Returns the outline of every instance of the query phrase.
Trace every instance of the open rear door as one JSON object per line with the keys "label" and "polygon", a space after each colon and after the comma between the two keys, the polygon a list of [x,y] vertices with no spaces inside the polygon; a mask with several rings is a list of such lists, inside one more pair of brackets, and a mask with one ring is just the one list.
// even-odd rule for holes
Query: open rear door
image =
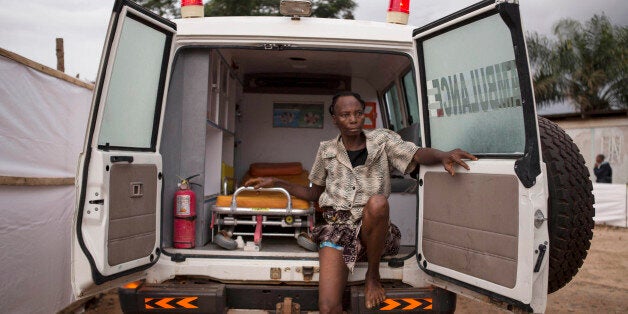
{"label": "open rear door", "polygon": [[72,262],[73,290],[77,298],[88,296],[130,280],[143,277],[143,271],[156,262],[160,254],[159,250],[162,162],[158,149],[160,128],[174,37],[176,30],[175,24],[149,12],[130,1],[120,0],[115,2],[101,61],[84,148],[78,169],[77,206],[73,229]]}
{"label": "open rear door", "polygon": [[548,257],[547,204],[547,192],[544,165],[540,159],[538,130],[525,44],[517,1],[491,1],[482,2],[416,30],[414,34],[418,59],[419,97],[421,101],[424,145],[443,150],[464,149],[480,157],[478,161],[470,162],[470,172],[458,167],[458,173],[453,177],[446,173],[442,166],[420,167],[420,212],[418,226],[417,257],[421,268],[434,278],[434,282],[448,289],[462,287],[529,311],[544,312],[547,294]]}

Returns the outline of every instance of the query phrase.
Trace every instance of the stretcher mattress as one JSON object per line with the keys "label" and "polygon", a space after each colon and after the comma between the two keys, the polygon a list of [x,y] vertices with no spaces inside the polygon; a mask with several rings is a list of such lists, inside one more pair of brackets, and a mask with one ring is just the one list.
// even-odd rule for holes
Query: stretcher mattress
{"label": "stretcher mattress", "polygon": [[273,176],[294,175],[299,175],[304,171],[300,162],[290,162],[288,163],[254,163],[250,165],[249,172],[253,177]]}
{"label": "stretcher mattress", "polygon": [[[309,186],[309,175],[307,171],[303,171],[299,174],[295,175],[273,175],[273,177],[287,181],[296,184],[303,186]],[[244,183],[250,179],[256,177],[251,175],[251,174],[247,172],[243,178],[241,183]]]}
{"label": "stretcher mattress", "polygon": [[[275,192],[243,191],[237,195],[237,208],[287,208],[287,200],[286,195],[280,192]],[[218,195],[216,203],[216,207],[231,207],[232,195]],[[309,202],[292,196],[292,209],[308,209],[310,206]]]}

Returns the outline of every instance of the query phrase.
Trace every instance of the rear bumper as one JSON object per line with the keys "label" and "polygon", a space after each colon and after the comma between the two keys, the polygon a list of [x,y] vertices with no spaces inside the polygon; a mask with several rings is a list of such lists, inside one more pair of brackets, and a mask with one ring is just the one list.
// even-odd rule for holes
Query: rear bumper
{"label": "rear bumper", "polygon": [[[120,304],[124,313],[226,313],[228,309],[251,310],[262,310],[275,311],[287,298],[291,298],[293,308],[302,311],[318,311],[318,286],[310,286],[245,285],[241,284],[224,284],[212,282],[195,282],[191,280],[183,282],[171,282],[159,284],[150,284],[142,283],[136,287],[119,289]],[[351,286],[345,290],[343,306],[346,310],[352,313],[406,313],[413,312],[454,313],[457,295],[442,289],[433,287],[423,288],[415,288],[400,284],[385,284],[388,299],[380,305],[379,310],[367,310],[364,305],[363,285]]]}

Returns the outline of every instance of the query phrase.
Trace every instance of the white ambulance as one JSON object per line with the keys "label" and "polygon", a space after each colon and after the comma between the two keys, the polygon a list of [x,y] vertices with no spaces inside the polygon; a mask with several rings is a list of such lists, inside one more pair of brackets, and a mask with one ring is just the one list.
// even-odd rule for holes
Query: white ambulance
{"label": "white ambulance", "polygon": [[[115,1],[99,71],[84,148],[78,168],[76,212],[72,248],[72,278],[75,297],[83,298],[117,286],[125,312],[165,312],[216,313],[259,310],[284,312],[317,311],[318,256],[298,239],[315,224],[316,207],[297,208],[293,199],[286,208],[273,209],[260,205],[240,206],[233,192],[256,164],[297,163],[306,174],[312,164],[320,142],[339,134],[326,111],[334,93],[350,90],[361,94],[367,103],[367,127],[387,128],[420,145],[445,150],[461,148],[480,157],[451,178],[441,166],[421,166],[415,178],[395,174],[390,198],[392,222],[400,227],[402,235],[400,253],[382,260],[380,271],[388,297],[376,310],[365,309],[362,288],[367,263],[357,262],[344,296],[346,312],[411,311],[454,312],[457,295],[477,299],[508,310],[544,312],[548,293],[558,290],[574,276],[582,264],[592,235],[593,198],[587,170],[577,148],[560,128],[545,119],[537,119],[518,0],[485,0],[420,28],[389,23],[307,17],[308,1],[282,1],[282,17],[213,17],[166,20],[127,0]],[[181,178],[198,174],[190,188],[196,193],[194,247],[174,248],[175,195]],[[220,197],[233,197],[233,205],[219,205]]]}

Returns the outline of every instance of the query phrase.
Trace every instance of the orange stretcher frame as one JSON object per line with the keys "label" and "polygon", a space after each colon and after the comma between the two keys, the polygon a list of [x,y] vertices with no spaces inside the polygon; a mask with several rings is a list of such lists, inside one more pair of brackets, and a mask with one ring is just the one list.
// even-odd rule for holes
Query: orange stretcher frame
{"label": "orange stretcher frame", "polygon": [[[281,230],[292,231],[290,232],[282,232],[266,233],[265,236],[272,236],[293,237],[299,239],[304,233],[310,237],[315,221],[315,206],[310,202],[291,196],[284,188],[269,188],[255,189],[251,187],[240,187],[232,195],[219,195],[212,207],[212,216],[211,229],[225,237],[225,232],[230,236],[253,236],[255,246],[259,249],[261,245],[262,233],[262,226],[282,226]],[[272,176],[302,185],[309,185],[308,172],[301,169],[300,173],[296,175],[296,164],[300,167],[300,163],[285,163],[278,165],[290,168],[284,171],[279,171],[279,175]],[[244,225],[255,226],[254,232],[235,231],[235,227],[242,229]],[[272,164],[263,164],[264,171],[272,168]],[[252,177],[249,172],[243,179],[243,183]]]}

